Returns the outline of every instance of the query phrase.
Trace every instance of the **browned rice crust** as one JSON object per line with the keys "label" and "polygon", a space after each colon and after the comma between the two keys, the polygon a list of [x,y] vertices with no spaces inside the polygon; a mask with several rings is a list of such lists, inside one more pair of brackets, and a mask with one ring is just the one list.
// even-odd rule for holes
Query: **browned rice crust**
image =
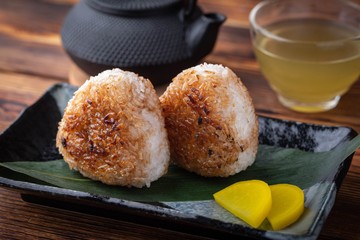
{"label": "browned rice crust", "polygon": [[[107,184],[116,185],[141,187],[145,185],[150,186],[150,182],[155,180],[167,172],[169,161],[169,147],[163,118],[161,114],[160,102],[150,81],[132,73],[114,69],[102,73],[96,77],[92,77],[76,92],[74,97],[69,102],[59,126],[56,142],[60,152],[70,167],[80,171],[83,175]],[[150,145],[158,143],[155,150]],[[153,135],[159,139],[154,141]],[[149,119],[144,119],[146,113]]]}
{"label": "browned rice crust", "polygon": [[[184,71],[175,77],[165,92],[160,98],[166,126],[170,143],[171,160],[180,167],[207,177],[217,176],[226,177],[245,169],[254,162],[258,145],[258,124],[251,98],[246,88],[235,74],[229,69],[218,65],[204,64]],[[236,94],[239,102],[233,102]]]}

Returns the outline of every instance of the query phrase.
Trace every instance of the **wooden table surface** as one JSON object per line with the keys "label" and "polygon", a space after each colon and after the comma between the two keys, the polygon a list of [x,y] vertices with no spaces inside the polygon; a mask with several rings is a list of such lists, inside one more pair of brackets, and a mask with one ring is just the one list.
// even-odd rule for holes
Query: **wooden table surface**
{"label": "wooden table surface", "polygon": [[[0,132],[7,128],[25,108],[35,102],[48,87],[58,82],[68,82],[72,64],[62,48],[59,33],[64,18],[69,10],[77,1],[73,0],[0,0]],[[257,114],[276,118],[330,125],[341,125],[353,128],[356,132],[360,132],[360,81],[355,82],[349,92],[344,95],[336,108],[325,113],[304,114],[291,111],[280,105],[275,95],[260,72],[250,43],[248,15],[250,10],[260,0],[229,0],[225,1],[211,0],[199,0],[199,4],[205,12],[219,12],[227,15],[228,19],[220,30],[217,43],[212,53],[205,58],[206,62],[220,63],[229,67],[237,73],[249,90],[254,102]],[[0,239],[202,239],[200,237],[178,232],[84,214],[30,204],[22,201],[18,193],[0,187]],[[321,232],[319,239],[360,239],[359,219],[360,209],[360,149],[355,155],[348,173],[337,195],[335,204]]]}

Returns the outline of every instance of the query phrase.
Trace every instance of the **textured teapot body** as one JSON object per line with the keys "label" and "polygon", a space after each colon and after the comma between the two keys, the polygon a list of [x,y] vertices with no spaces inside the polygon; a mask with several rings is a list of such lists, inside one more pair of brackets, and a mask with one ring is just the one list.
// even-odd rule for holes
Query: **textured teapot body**
{"label": "textured teapot body", "polygon": [[[182,70],[195,64],[211,51],[214,45],[219,27],[226,18],[221,14],[203,14],[193,1],[191,6],[184,7],[181,1],[165,1],[166,6],[152,5],[139,7],[134,0],[128,2],[134,6],[115,5],[113,1],[83,0],[72,8],[64,21],[61,33],[63,46],[69,55],[80,68],[90,75],[95,75],[103,70],[117,67],[126,70],[133,71],[151,80],[155,86],[169,81]],[[147,1],[141,0],[137,4],[143,4]],[[120,0],[115,3],[120,3]],[[160,0],[155,3],[160,3]]]}

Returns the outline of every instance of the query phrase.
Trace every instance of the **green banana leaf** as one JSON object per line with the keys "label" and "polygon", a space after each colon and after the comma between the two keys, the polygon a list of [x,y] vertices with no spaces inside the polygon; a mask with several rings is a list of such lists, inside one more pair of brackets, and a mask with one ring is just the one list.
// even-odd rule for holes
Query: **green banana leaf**
{"label": "green banana leaf", "polygon": [[[253,165],[246,170],[228,178],[205,178],[186,171],[174,165],[170,165],[167,174],[151,184],[150,188],[145,187],[140,189],[105,185],[100,182],[91,180],[82,176],[80,173],[70,170],[67,164],[62,159],[44,162],[39,161],[9,162],[0,163],[6,170],[0,168],[0,172],[7,172],[7,175],[12,175],[12,179],[19,179],[23,178],[28,180],[30,176],[36,182],[40,181],[44,184],[106,196],[136,201],[151,202],[189,201],[208,200],[213,199],[212,194],[238,181],[253,179],[259,179],[265,181],[269,184],[287,183],[296,185],[303,189],[307,188],[321,181],[332,180],[340,164],[360,146],[360,134],[350,141],[330,151],[322,152],[307,152],[296,149],[283,148],[265,145],[259,145],[257,157]],[[6,171],[11,169],[12,173]]]}

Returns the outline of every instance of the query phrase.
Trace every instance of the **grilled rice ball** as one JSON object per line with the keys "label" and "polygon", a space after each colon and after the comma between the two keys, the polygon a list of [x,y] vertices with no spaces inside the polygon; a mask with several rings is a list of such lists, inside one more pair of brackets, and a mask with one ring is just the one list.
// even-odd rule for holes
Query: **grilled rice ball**
{"label": "grilled rice ball", "polygon": [[131,72],[123,71],[119,69],[105,71],[87,81],[75,92],[75,96],[70,100],[65,110],[64,116],[59,125],[56,141],[56,145],[71,169],[77,170],[83,175],[92,179],[101,181],[106,184],[115,185],[141,187],[145,185],[149,187],[151,182],[156,180],[167,172],[168,166],[170,161],[169,144],[159,101],[153,86],[150,81]]}
{"label": "grilled rice ball", "polygon": [[207,177],[226,177],[244,170],[254,162],[258,146],[258,121],[256,117],[252,100],[246,88],[233,71],[226,67],[206,63],[183,71],[175,77],[160,99],[170,143],[171,160],[177,165],[185,169]]}

